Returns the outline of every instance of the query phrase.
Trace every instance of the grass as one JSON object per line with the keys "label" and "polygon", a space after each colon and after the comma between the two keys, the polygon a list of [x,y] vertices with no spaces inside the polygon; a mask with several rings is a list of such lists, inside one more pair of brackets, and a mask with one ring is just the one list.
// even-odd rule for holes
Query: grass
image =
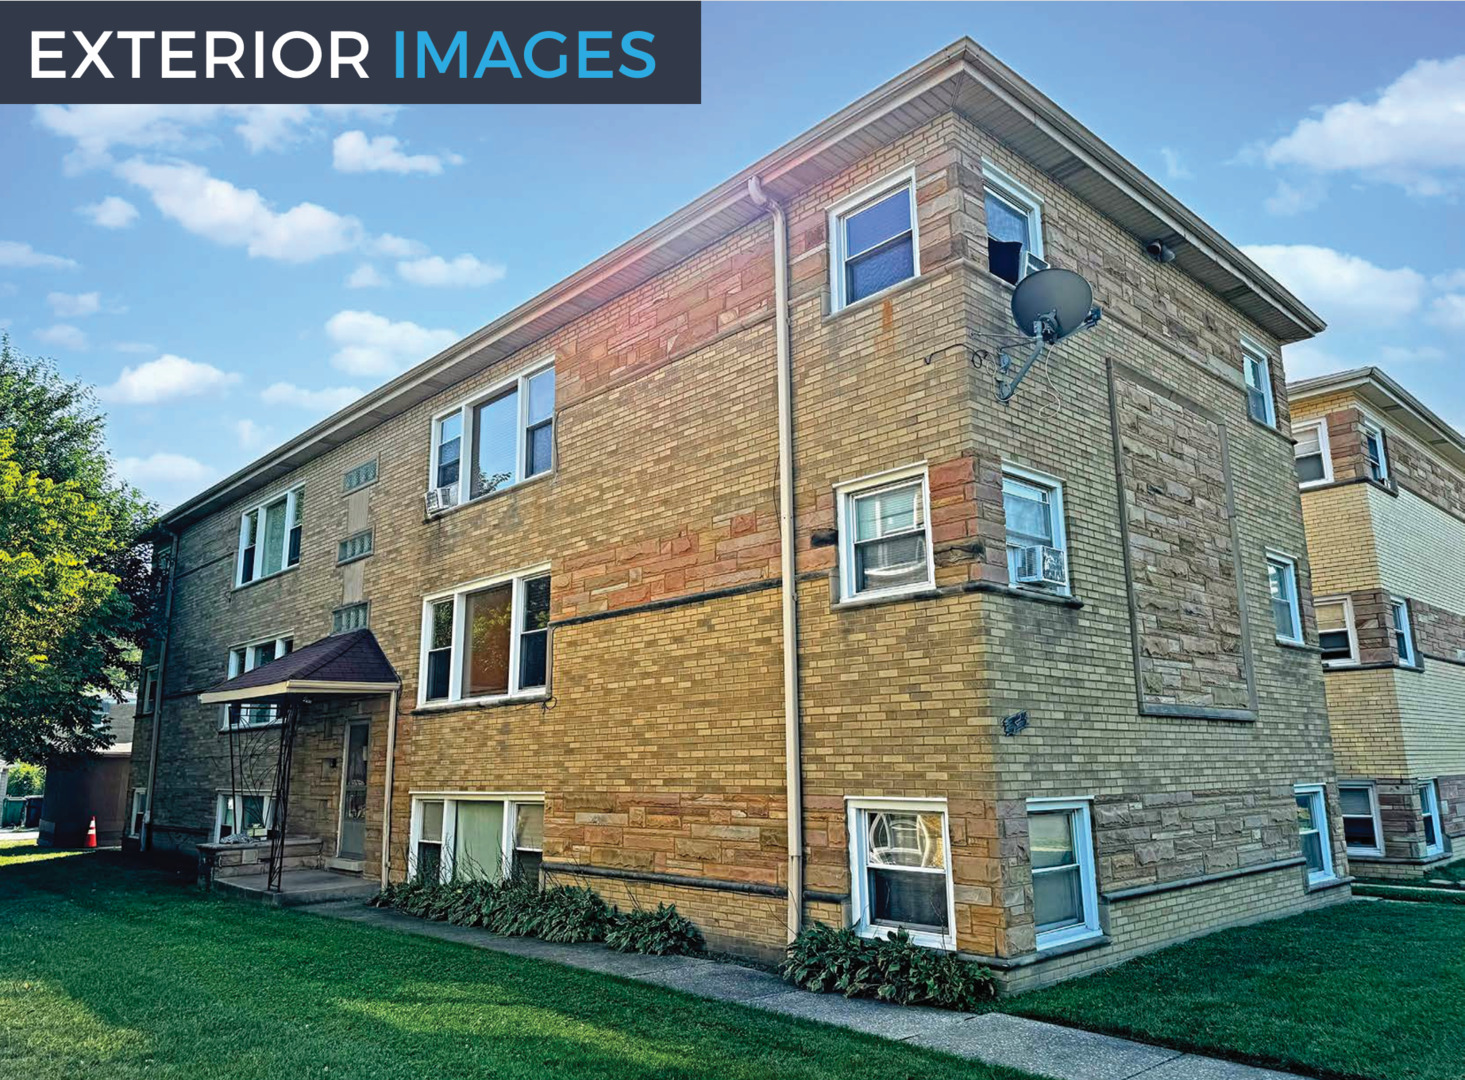
{"label": "grass", "polygon": [[1278,921],[1228,930],[1143,957],[1106,972],[1010,1000],[1003,1008],[1018,1014],[1257,1064],[1325,1076],[1387,1080],[1461,1080],[1465,1069],[1465,912],[1443,904],[1356,902]]}
{"label": "grass", "polygon": [[65,855],[0,845],[0,1075],[45,1080],[85,1076],[92,1080],[273,1080],[305,1078],[456,1078],[618,1080],[914,1078],[1024,1080],[1020,1074],[835,1029],[568,968],[199,893],[191,884],[109,853]]}

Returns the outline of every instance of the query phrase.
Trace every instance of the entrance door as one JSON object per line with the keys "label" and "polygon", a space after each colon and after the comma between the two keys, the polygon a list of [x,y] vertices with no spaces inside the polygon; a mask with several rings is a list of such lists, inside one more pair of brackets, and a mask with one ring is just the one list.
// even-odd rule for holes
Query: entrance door
{"label": "entrance door", "polygon": [[365,856],[365,823],[369,722],[359,722],[348,725],[344,758],[344,768],[338,850],[338,858],[360,860]]}

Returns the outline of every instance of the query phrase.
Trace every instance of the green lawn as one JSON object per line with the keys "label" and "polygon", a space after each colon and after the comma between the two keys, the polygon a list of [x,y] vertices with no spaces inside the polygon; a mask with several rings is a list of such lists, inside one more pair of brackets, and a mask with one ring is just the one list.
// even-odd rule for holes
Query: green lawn
{"label": "green lawn", "polygon": [[38,857],[35,847],[0,849],[0,1076],[42,1080],[57,1078],[180,1080],[300,1080],[306,1078],[603,1078],[607,1080],[801,1078],[957,1078],[1022,1080],[1021,1075],[846,1032],[553,965],[198,893],[191,885],[107,853]]}
{"label": "green lawn", "polygon": [[1465,910],[1447,905],[1360,901],[1289,919],[1225,931],[1138,959],[1112,970],[1011,1000],[1004,1007],[1014,1013],[1279,1068],[1334,1077],[1363,1077],[1380,1080],[1461,1080],[1465,1075]]}

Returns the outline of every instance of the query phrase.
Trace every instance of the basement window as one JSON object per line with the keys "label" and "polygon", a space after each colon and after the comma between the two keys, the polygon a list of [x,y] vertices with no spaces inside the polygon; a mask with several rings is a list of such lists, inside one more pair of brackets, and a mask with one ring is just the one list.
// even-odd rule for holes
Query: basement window
{"label": "basement window", "polygon": [[1329,482],[1333,479],[1326,422],[1319,421],[1295,426],[1294,431],[1295,445],[1294,449],[1295,469],[1300,486],[1306,487]]}
{"label": "basement window", "polygon": [[236,572],[236,587],[283,572],[299,564],[301,551],[303,500],[303,486],[298,486],[246,511],[241,515]]}
{"label": "basement window", "polygon": [[1322,660],[1325,666],[1341,666],[1355,664],[1358,658],[1357,642],[1351,600],[1347,597],[1319,598],[1315,601],[1315,614],[1318,627]]}
{"label": "basement window", "polygon": [[422,659],[419,680],[419,705],[459,702],[485,702],[545,692],[549,668],[549,573],[539,571],[474,583],[425,600],[422,630]]}
{"label": "basement window", "polygon": [[554,458],[555,373],[552,364],[546,364],[508,379],[433,420],[429,486],[437,511],[495,493],[552,470]]}
{"label": "basement window", "polygon": [[839,309],[877,294],[919,274],[916,238],[916,213],[913,172],[865,189],[831,209],[829,213],[831,244],[831,311]]}
{"label": "basement window", "polygon": [[411,813],[408,876],[411,880],[447,882],[458,880],[500,881],[508,875],[538,882],[542,861],[544,805],[542,795],[525,796],[475,795],[414,797]]}
{"label": "basement window", "polygon": [[[262,665],[289,654],[293,648],[293,637],[278,636],[231,648],[228,659],[227,677],[231,679]],[[221,730],[254,728],[268,726],[279,722],[278,706],[271,704],[232,703],[224,706]]]}
{"label": "basement window", "polygon": [[857,932],[867,937],[886,937],[898,930],[905,930],[918,945],[955,949],[953,898],[945,800],[852,799],[848,801],[851,844],[853,895]]}
{"label": "basement window", "polygon": [[1373,784],[1339,784],[1340,807],[1346,846],[1349,855],[1368,855],[1377,856],[1383,854],[1382,828],[1376,789]]}
{"label": "basement window", "polygon": [[1039,951],[1101,934],[1099,921],[1089,800],[1085,799],[1029,799],[1027,804],[1036,945]]}
{"label": "basement window", "polygon": [[1046,268],[1043,258],[1042,215],[1042,200],[1033,192],[991,163],[984,161],[985,207],[990,273],[1014,285],[1030,273]]}
{"label": "basement window", "polygon": [[1301,849],[1307,864],[1309,882],[1314,883],[1330,879],[1334,876],[1332,856],[1323,786],[1315,785],[1299,785],[1294,789]]}

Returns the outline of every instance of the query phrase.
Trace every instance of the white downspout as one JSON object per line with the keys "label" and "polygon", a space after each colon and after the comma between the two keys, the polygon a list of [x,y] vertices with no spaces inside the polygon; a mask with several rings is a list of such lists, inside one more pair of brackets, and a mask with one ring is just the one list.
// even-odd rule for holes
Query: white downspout
{"label": "white downspout", "polygon": [[153,850],[153,811],[157,770],[159,759],[159,744],[169,640],[171,629],[171,614],[176,578],[176,570],[180,535],[173,532],[169,566],[169,574],[164,614],[164,623],[154,695],[144,816],[143,832],[139,845],[141,851]]}
{"label": "white downspout", "polygon": [[382,837],[380,869],[380,884],[384,889],[388,883],[388,873],[393,794],[395,749],[400,689],[393,689],[390,694],[389,702]]}
{"label": "white downspout", "polygon": [[756,176],[748,178],[748,192],[754,204],[769,211],[773,219],[778,421],[778,482],[781,582],[788,858],[787,915],[788,940],[793,941],[802,926],[804,846],[803,838],[796,560],[795,551],[792,377],[788,307],[788,250],[786,214],[780,204],[767,196]]}

